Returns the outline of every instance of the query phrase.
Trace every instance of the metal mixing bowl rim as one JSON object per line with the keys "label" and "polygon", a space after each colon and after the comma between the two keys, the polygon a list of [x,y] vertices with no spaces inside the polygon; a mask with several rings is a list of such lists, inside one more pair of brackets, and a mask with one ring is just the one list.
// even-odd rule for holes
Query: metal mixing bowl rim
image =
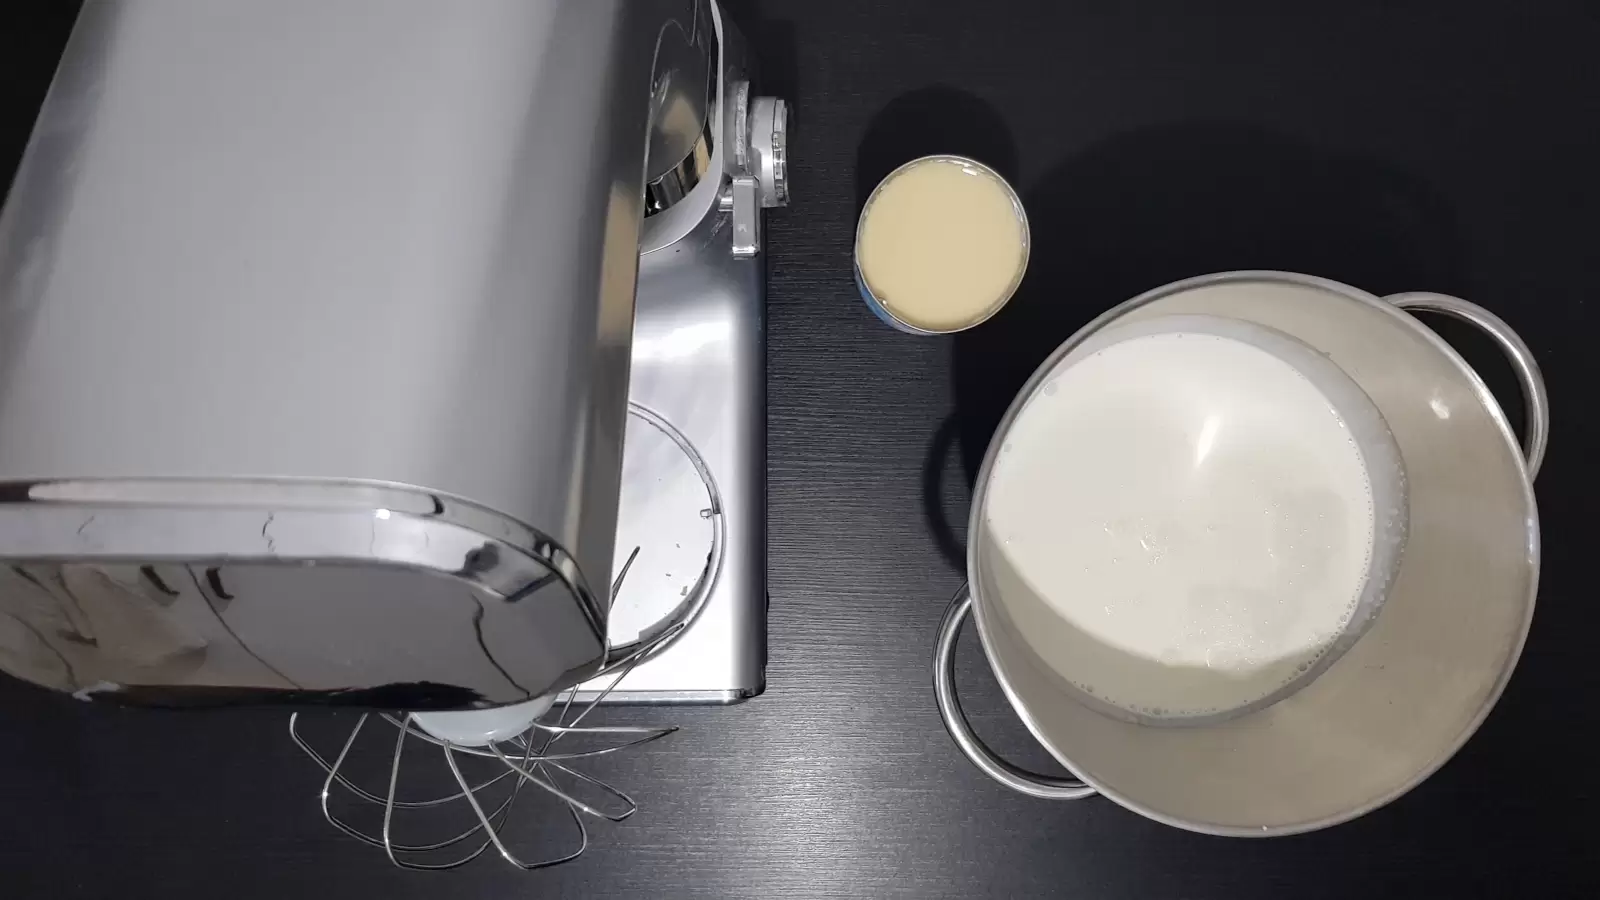
{"label": "metal mixing bowl rim", "polygon": [[[1356,819],[1399,798],[1420,784],[1450,760],[1478,730],[1503,693],[1519,661],[1531,626],[1540,571],[1540,535],[1535,495],[1522,450],[1503,410],[1480,376],[1455,349],[1415,317],[1369,293],[1333,280],[1297,273],[1268,270],[1239,270],[1193,277],[1165,284],[1118,304],[1087,323],[1053,351],[1017,393],[999,423],[980,467],[970,507],[966,568],[972,599],[972,614],[986,660],[1012,708],[1041,747],[1086,784],[1119,805],[1156,821],[1189,831],[1220,836],[1253,837],[1285,836],[1319,830]],[[1527,519],[1528,580],[1523,618],[1493,685],[1468,724],[1427,764],[1399,786],[1385,794],[1333,815],[1289,825],[1245,827],[1190,821],[1142,805],[1075,768],[1071,760],[1047,740],[1040,725],[1016,693],[993,651],[977,563],[988,484],[1002,441],[1027,401],[1065,355],[1123,315],[1176,293],[1200,287],[1236,281],[1276,281],[1325,290],[1381,310],[1419,333],[1463,374],[1510,448],[1530,515]]]}

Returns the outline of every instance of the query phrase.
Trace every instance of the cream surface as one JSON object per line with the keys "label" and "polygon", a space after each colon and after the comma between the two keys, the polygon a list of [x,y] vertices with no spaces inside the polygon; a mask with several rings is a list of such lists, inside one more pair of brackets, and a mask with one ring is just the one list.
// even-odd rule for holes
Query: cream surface
{"label": "cream surface", "polygon": [[1046,383],[1014,421],[992,471],[986,507],[987,526],[1016,573],[1042,601],[1043,617],[1023,634],[1067,681],[1101,700],[1142,717],[1192,717],[1238,709],[1266,697],[1307,669],[1347,627],[1366,582],[1375,527],[1371,483],[1358,447],[1331,402],[1292,366],[1250,344],[1209,334],[1146,335],[1114,344],[1071,364]]}

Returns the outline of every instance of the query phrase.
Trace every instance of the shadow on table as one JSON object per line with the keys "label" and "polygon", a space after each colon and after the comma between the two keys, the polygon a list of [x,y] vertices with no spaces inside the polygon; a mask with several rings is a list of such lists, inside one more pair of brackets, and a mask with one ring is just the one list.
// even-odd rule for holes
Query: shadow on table
{"label": "shadow on table", "polygon": [[922,156],[937,154],[962,155],[983,162],[1015,185],[1018,171],[1017,151],[1009,129],[994,107],[974,95],[945,85],[934,85],[903,94],[888,103],[870,122],[857,151],[855,170],[855,209],[858,214],[874,187],[901,164]]}
{"label": "shadow on table", "polygon": [[[983,162],[1016,186],[1019,173],[1017,150],[1009,128],[996,110],[979,97],[946,85],[934,85],[906,93],[889,102],[871,121],[857,150],[855,170],[855,209],[858,215],[873,189],[896,168],[912,159],[933,154],[957,154]],[[963,530],[958,520],[964,506],[948,484],[947,463],[961,433],[954,418],[943,423],[932,438],[922,473],[925,519],[943,557],[958,571],[964,568]],[[931,338],[948,342],[951,338]]]}
{"label": "shadow on table", "polygon": [[730,12],[747,42],[754,70],[753,86],[755,94],[775,96],[784,100],[790,107],[791,127],[794,123],[794,103],[801,94],[795,25],[791,19],[772,16],[769,11],[759,7],[739,4]]}

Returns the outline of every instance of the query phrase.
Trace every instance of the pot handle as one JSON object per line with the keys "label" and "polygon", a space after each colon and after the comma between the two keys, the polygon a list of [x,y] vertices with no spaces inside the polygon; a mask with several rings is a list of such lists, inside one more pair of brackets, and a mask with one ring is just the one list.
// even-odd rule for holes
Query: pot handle
{"label": "pot handle", "polygon": [[1097,791],[1076,778],[1043,775],[1027,771],[1000,758],[977,737],[960,706],[954,687],[954,650],[960,630],[970,611],[972,599],[968,585],[964,584],[953,598],[941,622],[935,649],[933,676],[935,695],[943,725],[962,753],[977,768],[996,782],[1017,792],[1040,799],[1078,799],[1094,795]]}
{"label": "pot handle", "polygon": [[1435,312],[1473,325],[1495,341],[1515,370],[1523,394],[1526,422],[1523,449],[1530,481],[1537,476],[1547,450],[1549,431],[1549,403],[1544,379],[1530,348],[1504,320],[1481,306],[1450,295],[1424,292],[1408,292],[1384,297],[1386,301],[1401,309]]}

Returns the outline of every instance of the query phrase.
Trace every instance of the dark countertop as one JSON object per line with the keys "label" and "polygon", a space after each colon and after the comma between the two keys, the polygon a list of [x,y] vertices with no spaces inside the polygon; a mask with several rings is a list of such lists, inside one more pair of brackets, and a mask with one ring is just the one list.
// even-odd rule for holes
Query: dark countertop
{"label": "dark countertop", "polygon": [[[0,892],[9,897],[628,896],[632,897],[1009,896],[1154,897],[1563,896],[1600,894],[1590,814],[1600,781],[1573,722],[1594,719],[1596,601],[1582,565],[1597,481],[1588,466],[1600,444],[1584,405],[1600,373],[1589,340],[1600,318],[1596,223],[1600,221],[1600,17],[1591,4],[1276,4],[906,3],[815,0],[736,4],[775,91],[794,100],[793,205],[768,219],[771,659],[767,694],[734,709],[630,710],[621,719],[680,722],[682,732],[598,769],[637,796],[643,811],[623,825],[595,827],[589,854],[567,867],[524,875],[489,857],[448,876],[406,874],[323,823],[314,803],[321,775],[288,741],[283,713],[173,714],[86,707],[6,681],[0,687]],[[1500,312],[1535,348],[1552,390],[1553,448],[1538,485],[1546,551],[1538,614],[1517,677],[1477,737],[1445,769],[1388,808],[1326,832],[1265,842],[1201,837],[1149,822],[1102,799],[1055,804],[1009,795],[961,760],[937,721],[928,675],[935,625],[961,574],[954,563],[970,473],[999,409],[1045,352],[1094,314],[1140,291],[1186,275],[1236,268],[1289,268],[1339,279],[1377,293],[1416,289],[1456,292]],[[1015,179],[1035,228],[1033,266],[1013,308],[964,340],[916,339],[889,331],[857,301],[848,268],[854,215],[865,181],[911,155],[941,148],[978,155]],[[14,167],[72,16],[62,3],[0,12],[0,157]],[[1039,763],[968,638],[958,676],[982,732],[1017,758]]]}

